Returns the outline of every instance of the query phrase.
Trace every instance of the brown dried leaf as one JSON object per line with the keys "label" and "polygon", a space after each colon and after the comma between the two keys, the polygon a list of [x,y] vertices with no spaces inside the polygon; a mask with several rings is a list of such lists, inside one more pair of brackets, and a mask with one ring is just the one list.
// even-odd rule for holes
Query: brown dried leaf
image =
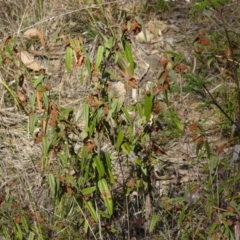
{"label": "brown dried leaf", "polygon": [[194,133],[198,130],[199,130],[199,128],[196,123],[191,123],[193,124],[189,124],[188,127],[191,132]]}
{"label": "brown dried leaf", "polygon": [[43,110],[42,98],[43,99],[42,93],[38,88],[36,91],[37,105],[40,112],[44,111]]}
{"label": "brown dried leaf", "polygon": [[23,223],[22,222],[21,216],[18,216],[14,218],[14,222],[19,224]]}
{"label": "brown dried leaf", "polygon": [[[141,26],[136,20],[134,17],[129,16],[127,17],[126,17],[124,21],[121,25],[121,29],[123,33],[132,34],[130,33],[138,34],[141,30]],[[129,25],[130,27],[130,28],[128,27]]]}
{"label": "brown dried leaf", "polygon": [[153,109],[154,114],[155,113],[159,113],[162,109],[162,107],[159,101],[155,103]]}
{"label": "brown dried leaf", "polygon": [[179,64],[176,66],[177,70],[181,71],[179,72],[184,72],[186,69],[187,71],[187,69],[186,65],[182,64]]}
{"label": "brown dried leaf", "polygon": [[100,75],[98,71],[96,70],[95,63],[90,64],[92,65],[92,76],[94,77],[98,77]]}
{"label": "brown dried leaf", "polygon": [[18,90],[17,93],[18,99],[22,102],[26,102],[27,98],[25,94],[22,90]]}
{"label": "brown dried leaf", "polygon": [[25,64],[23,65],[26,65],[26,67],[35,71],[39,71],[41,68],[42,70],[42,68],[39,63],[38,63],[34,60],[34,56],[33,58],[27,51],[23,51],[20,53],[20,57],[21,61]]}
{"label": "brown dried leaf", "polygon": [[137,82],[136,78],[133,77],[128,80],[128,85],[132,88],[137,88]]}
{"label": "brown dried leaf", "polygon": [[217,149],[217,153],[219,154],[224,152],[225,146],[224,145],[221,145],[216,147]]}
{"label": "brown dried leaf", "polygon": [[151,214],[152,210],[152,206],[150,194],[149,193],[146,195],[145,206],[145,218],[148,219]]}
{"label": "brown dried leaf", "polygon": [[232,226],[233,225],[233,221],[232,221],[229,219],[227,219],[226,222],[228,226]]}
{"label": "brown dried leaf", "polygon": [[42,132],[38,132],[36,135],[34,142],[36,144],[40,143],[41,141],[42,143],[42,139],[43,137]]}
{"label": "brown dried leaf", "polygon": [[152,144],[152,149],[151,150],[156,153],[159,154],[168,155],[165,151],[159,148],[156,144]]}
{"label": "brown dried leaf", "polygon": [[228,205],[226,209],[228,212],[234,213],[235,211],[235,210],[232,206]]}
{"label": "brown dried leaf", "polygon": [[103,108],[104,115],[107,116],[109,112],[109,108],[106,104]]}
{"label": "brown dried leaf", "polygon": [[160,59],[159,64],[164,67],[167,65],[168,61],[169,62],[167,57],[165,56],[164,56]]}
{"label": "brown dried leaf", "polygon": [[224,49],[224,56],[228,59],[232,58],[231,48],[230,50],[230,48],[225,46]]}
{"label": "brown dried leaf", "polygon": [[86,142],[85,141],[86,150],[88,153],[93,151],[96,146],[97,145],[93,142],[89,140]]}
{"label": "brown dried leaf", "polygon": [[12,38],[12,36],[8,36],[5,42],[5,45],[9,45]]}
{"label": "brown dried leaf", "polygon": [[168,202],[165,207],[167,211],[171,211],[173,209],[173,205],[169,204]]}
{"label": "brown dried leaf", "polygon": [[95,107],[99,106],[100,102],[96,96],[90,95],[85,98],[86,103],[88,103],[91,107]]}
{"label": "brown dried leaf", "polygon": [[27,38],[39,38],[40,41],[43,47],[45,47],[46,44],[44,38],[43,34],[37,29],[36,28],[32,28],[27,30],[26,30],[23,35]]}
{"label": "brown dried leaf", "polygon": [[42,122],[42,129],[43,133],[46,133],[47,127],[47,120],[43,119]]}
{"label": "brown dried leaf", "polygon": [[67,192],[70,196],[71,195],[74,193],[73,189],[69,186],[67,186]]}
{"label": "brown dried leaf", "polygon": [[132,177],[127,184],[127,186],[131,188],[134,187],[135,187],[136,184],[134,179]]}
{"label": "brown dried leaf", "polygon": [[53,127],[56,127],[57,125],[57,117],[51,117],[50,122],[49,120],[49,125]]}
{"label": "brown dried leaf", "polygon": [[203,52],[203,48],[197,48],[195,51],[196,53],[201,54]]}
{"label": "brown dried leaf", "polygon": [[77,53],[76,56],[75,60],[74,67],[78,67],[83,65],[85,59],[83,54],[81,54]]}

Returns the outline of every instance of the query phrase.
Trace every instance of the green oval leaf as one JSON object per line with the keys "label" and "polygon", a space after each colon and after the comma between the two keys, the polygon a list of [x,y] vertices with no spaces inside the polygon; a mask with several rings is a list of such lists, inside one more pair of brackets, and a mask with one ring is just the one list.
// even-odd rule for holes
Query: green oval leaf
{"label": "green oval leaf", "polygon": [[89,105],[88,104],[84,104],[83,109],[83,115],[86,126],[87,127],[89,123]]}
{"label": "green oval leaf", "polygon": [[99,46],[98,49],[96,57],[96,63],[95,61],[96,66],[95,64],[96,67],[97,72],[98,71],[102,61],[104,52],[104,47],[103,46]]}
{"label": "green oval leaf", "polygon": [[119,150],[124,138],[124,134],[122,130],[119,128],[117,139],[116,146],[117,151],[119,151]]}
{"label": "green oval leaf", "polygon": [[113,213],[113,205],[112,196],[107,183],[105,179],[102,179],[98,181],[98,187],[101,194],[101,196],[104,201],[106,207],[110,215],[114,214]]}
{"label": "green oval leaf", "polygon": [[104,165],[103,164],[99,156],[97,156],[94,158],[94,162],[95,164],[99,175],[98,178],[101,179],[105,173]]}
{"label": "green oval leaf", "polygon": [[153,215],[150,222],[149,228],[149,232],[151,233],[156,225],[159,218],[157,215]]}
{"label": "green oval leaf", "polygon": [[123,41],[124,54],[126,59],[130,65],[130,71],[133,76],[134,73],[134,62],[132,54],[131,46],[128,41]]}
{"label": "green oval leaf", "polygon": [[151,121],[150,120],[153,107],[153,102],[154,98],[153,94],[147,94],[145,95],[144,104],[144,112],[147,122]]}
{"label": "green oval leaf", "polygon": [[91,215],[95,222],[98,222],[98,215],[95,210],[93,206],[91,201],[85,201],[84,203],[86,207]]}
{"label": "green oval leaf", "polygon": [[124,153],[129,154],[132,150],[130,146],[127,142],[126,142],[122,144],[121,147],[124,152]]}
{"label": "green oval leaf", "polygon": [[48,177],[48,184],[49,182],[50,191],[51,191],[53,196],[55,196],[56,190],[56,184],[54,175],[51,173],[50,173]]}
{"label": "green oval leaf", "polygon": [[67,47],[66,52],[66,58],[65,63],[66,69],[68,73],[71,71],[72,65],[72,61],[73,51],[71,47]]}
{"label": "green oval leaf", "polygon": [[36,124],[38,119],[37,114],[33,113],[29,115],[29,130],[31,134],[34,132]]}
{"label": "green oval leaf", "polygon": [[85,195],[89,195],[95,191],[96,190],[96,186],[91,186],[93,187],[89,187],[81,190],[82,194]]}

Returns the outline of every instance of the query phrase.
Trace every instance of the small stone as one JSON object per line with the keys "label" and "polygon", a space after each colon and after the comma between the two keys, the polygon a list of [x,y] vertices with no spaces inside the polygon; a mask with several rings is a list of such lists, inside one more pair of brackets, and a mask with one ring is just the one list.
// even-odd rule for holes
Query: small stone
{"label": "small stone", "polygon": [[146,29],[146,38],[143,32],[142,30],[136,37],[136,40],[139,42],[145,43],[143,42],[147,43],[151,42],[151,41],[154,37],[155,36]]}

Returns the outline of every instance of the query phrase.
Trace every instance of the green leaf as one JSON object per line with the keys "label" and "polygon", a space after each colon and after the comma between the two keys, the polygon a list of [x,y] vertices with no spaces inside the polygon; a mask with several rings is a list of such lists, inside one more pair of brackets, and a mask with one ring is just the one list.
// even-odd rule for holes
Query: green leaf
{"label": "green leaf", "polygon": [[177,78],[178,79],[174,70],[170,70],[168,74],[171,80],[175,83],[177,82]]}
{"label": "green leaf", "polygon": [[19,110],[23,110],[22,109],[21,105],[20,105],[17,97],[15,93],[7,84],[8,83],[5,83],[0,77],[0,83],[2,83],[2,84],[6,89],[8,92],[12,97],[15,103]]}
{"label": "green leaf", "polygon": [[96,190],[96,186],[91,186],[93,187],[89,187],[81,190],[81,193],[84,195],[89,195],[95,191]]}
{"label": "green leaf", "polygon": [[131,22],[129,21],[127,21],[127,30],[129,31],[131,28]]}
{"label": "green leaf", "polygon": [[129,154],[132,150],[128,143],[126,142],[122,144],[121,147],[124,152],[124,153]]}
{"label": "green leaf", "polygon": [[136,158],[135,163],[137,165],[141,167],[142,167],[143,163],[142,162],[139,158]]}
{"label": "green leaf", "polygon": [[173,126],[177,129],[175,130],[179,130],[179,134],[182,134],[184,129],[184,127],[181,121],[181,120],[177,115],[171,108],[169,111],[169,113],[170,121],[176,126]]}
{"label": "green leaf", "polygon": [[99,156],[95,156],[94,159],[94,163],[97,169],[99,177],[98,175],[98,178],[101,179],[105,173],[105,169],[103,164]]}
{"label": "green leaf", "polygon": [[59,38],[60,35],[59,34],[61,30],[61,29],[59,26],[53,34],[53,37],[52,38],[53,42],[56,42]]}
{"label": "green leaf", "polygon": [[102,179],[98,181],[98,187],[101,194],[101,196],[103,199],[106,207],[110,215],[114,214],[113,213],[113,202],[111,192],[109,189],[108,185],[105,179]]}
{"label": "green leaf", "polygon": [[43,102],[46,110],[47,109],[48,109],[49,104],[48,97],[46,91],[45,91],[43,93],[42,91]]}
{"label": "green leaf", "polygon": [[13,56],[12,51],[12,49],[10,47],[6,45],[5,48],[6,51],[5,52],[6,56],[12,60],[12,54]]}
{"label": "green leaf", "polygon": [[97,71],[99,71],[99,68],[102,62],[103,57],[104,53],[104,47],[103,46],[99,46],[98,49],[97,53],[96,58],[95,66]]}
{"label": "green leaf", "polygon": [[150,222],[149,228],[149,232],[151,233],[156,225],[159,218],[157,215],[153,215]]}
{"label": "green leaf", "polygon": [[132,53],[131,46],[129,42],[127,41],[123,41],[124,55],[126,60],[127,60],[130,65],[130,71],[133,76],[134,73],[134,63]]}
{"label": "green leaf", "polygon": [[119,150],[124,138],[124,133],[119,127],[117,139],[116,146],[117,151],[119,151]]}
{"label": "green leaf", "polygon": [[98,222],[98,215],[95,210],[93,206],[91,201],[85,201],[84,203],[86,207],[91,215],[95,222]]}
{"label": "green leaf", "polygon": [[211,156],[211,152],[210,147],[208,141],[205,141],[204,143],[207,155],[208,158],[212,157]]}
{"label": "green leaf", "polygon": [[66,58],[65,63],[66,69],[68,73],[71,72],[72,65],[72,61],[73,51],[71,47],[67,47],[66,52]]}
{"label": "green leaf", "polygon": [[2,234],[4,237],[4,239],[9,240],[13,239],[11,238],[13,237],[10,237],[9,229],[4,225],[1,226]]}
{"label": "green leaf", "polygon": [[144,165],[141,166],[142,173],[146,176],[148,175],[148,168]]}
{"label": "green leaf", "polygon": [[112,116],[112,115],[115,111],[116,110],[119,103],[119,99],[114,99],[112,103],[111,104],[111,105],[108,115],[106,119],[106,121],[110,121],[109,120]]}
{"label": "green leaf", "polygon": [[113,37],[110,37],[106,43],[105,41],[105,47],[111,49],[113,46]]}
{"label": "green leaf", "polygon": [[44,76],[42,75],[38,76],[37,78],[33,79],[34,84],[34,88],[36,88],[41,82],[42,84],[42,82],[44,78]]}
{"label": "green leaf", "polygon": [[30,232],[29,231],[29,226],[25,216],[21,216],[22,225],[26,233]]}
{"label": "green leaf", "polygon": [[57,195],[56,194],[56,183],[54,175],[51,173],[50,173],[48,177],[48,183],[50,188],[50,192],[51,191],[53,196]]}
{"label": "green leaf", "polygon": [[92,73],[92,67],[91,62],[89,56],[89,55],[84,47],[85,46],[80,46],[81,49],[83,53],[85,58],[85,62],[87,69],[89,77],[91,77]]}
{"label": "green leaf", "polygon": [[139,101],[136,106],[137,106],[138,113],[141,119],[144,115],[144,109],[141,103]]}
{"label": "green leaf", "polygon": [[29,130],[31,134],[34,132],[36,125],[37,121],[38,117],[37,119],[37,114],[33,113],[31,115],[30,113],[29,120]]}
{"label": "green leaf", "polygon": [[226,4],[227,2],[227,0],[204,0],[202,1],[198,1],[196,5],[195,3],[191,9],[190,13],[192,14],[196,14],[200,12],[204,12],[203,11],[208,9],[212,7],[216,8],[220,6],[222,4]]}
{"label": "green leaf", "polygon": [[105,153],[105,159],[107,164],[107,168],[109,179],[110,177],[110,182],[113,184],[115,184],[115,181],[114,176],[112,172],[112,168],[111,159],[109,153]]}
{"label": "green leaf", "polygon": [[113,41],[113,37],[110,37],[105,43],[105,57],[108,58],[114,43]]}
{"label": "green leaf", "polygon": [[21,240],[23,239],[23,233],[21,227],[20,228],[19,224],[16,224],[17,229],[17,233],[15,237],[17,237],[14,239]]}
{"label": "green leaf", "polygon": [[210,237],[218,225],[219,225],[217,221],[214,221],[212,225],[210,226],[209,231],[209,237]]}
{"label": "green leaf", "polygon": [[87,127],[89,123],[89,105],[88,104],[84,104],[83,109],[83,115],[86,126]]}
{"label": "green leaf", "polygon": [[124,114],[124,116],[129,123],[132,123],[132,118],[131,118],[129,113],[127,109],[124,107],[123,106],[122,111]]}
{"label": "green leaf", "polygon": [[46,157],[48,155],[50,144],[50,140],[49,142],[48,137],[44,136],[46,137],[43,137],[42,143],[43,145],[43,155]]}
{"label": "green leaf", "polygon": [[144,100],[144,112],[147,122],[151,121],[150,120],[153,107],[153,102],[154,98],[153,94],[146,94]]}
{"label": "green leaf", "polygon": [[209,165],[210,173],[212,175],[215,173],[218,162],[218,157],[211,155],[213,156],[210,156],[209,162],[211,163]]}
{"label": "green leaf", "polygon": [[105,218],[110,219],[110,215],[103,211],[99,210],[100,215],[104,218],[107,219]]}
{"label": "green leaf", "polygon": [[84,232],[87,233],[88,232],[89,224],[88,220],[86,219],[84,222]]}
{"label": "green leaf", "polygon": [[208,67],[211,67],[214,63],[216,59],[215,57],[212,57],[208,59],[207,64]]}
{"label": "green leaf", "polygon": [[82,140],[83,140],[88,137],[88,135],[87,131],[84,131],[84,130],[79,134],[81,135],[79,135]]}
{"label": "green leaf", "polygon": [[120,98],[118,98],[117,101],[118,102],[117,109],[118,113],[120,111],[124,103],[125,99],[122,97]]}
{"label": "green leaf", "polygon": [[27,240],[34,240],[35,234],[32,232],[30,232],[28,237]]}

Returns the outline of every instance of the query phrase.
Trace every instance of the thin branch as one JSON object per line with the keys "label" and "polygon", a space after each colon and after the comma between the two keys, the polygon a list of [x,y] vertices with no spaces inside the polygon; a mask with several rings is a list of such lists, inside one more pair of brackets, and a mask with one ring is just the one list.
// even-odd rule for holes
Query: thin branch
{"label": "thin branch", "polygon": [[216,101],[215,99],[205,85],[204,83],[203,86],[206,91],[212,100],[214,105],[216,105],[226,118],[233,124],[238,128],[239,131],[240,129],[239,127],[232,119],[223,109]]}

